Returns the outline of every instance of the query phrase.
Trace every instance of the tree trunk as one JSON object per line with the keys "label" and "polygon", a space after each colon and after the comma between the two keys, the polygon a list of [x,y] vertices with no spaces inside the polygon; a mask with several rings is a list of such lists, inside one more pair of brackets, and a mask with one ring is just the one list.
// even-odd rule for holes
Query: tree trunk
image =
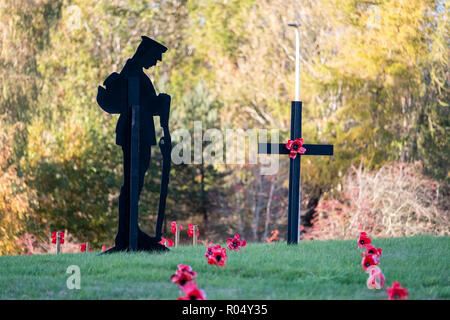
{"label": "tree trunk", "polygon": [[261,175],[257,174],[256,173],[257,179],[257,192],[256,190],[254,209],[253,234],[254,241],[258,242],[258,230],[260,214],[261,205],[262,199],[261,200],[262,192],[262,182]]}
{"label": "tree trunk", "polygon": [[273,180],[272,180],[269,193],[269,197],[267,202],[266,211],[266,215],[264,232],[263,239],[266,239],[268,236],[268,232],[270,220],[270,209],[274,191],[277,181]]}
{"label": "tree trunk", "polygon": [[203,163],[200,166],[201,189],[201,196],[200,194],[201,200],[201,207],[200,209],[203,216],[203,225],[204,231],[205,237],[208,233],[208,215],[206,199],[205,186],[205,181],[204,183],[205,175],[205,169]]}

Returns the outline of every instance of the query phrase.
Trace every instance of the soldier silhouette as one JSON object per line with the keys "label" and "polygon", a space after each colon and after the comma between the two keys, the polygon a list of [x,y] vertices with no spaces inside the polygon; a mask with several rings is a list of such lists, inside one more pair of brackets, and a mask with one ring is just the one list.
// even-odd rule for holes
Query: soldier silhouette
{"label": "soldier silhouette", "polygon": [[[147,69],[156,65],[158,61],[162,61],[162,54],[167,50],[165,46],[143,35],[141,42],[132,58],[128,60],[119,74],[114,72],[102,83],[106,88],[98,87],[97,101],[101,108],[109,113],[120,113],[116,128],[116,144],[122,147],[123,153],[124,182],[121,188],[119,199],[119,207],[118,230],[115,240],[115,246],[104,253],[134,249],[148,251],[160,251],[169,250],[164,246],[158,243],[161,239],[161,231],[165,205],[165,198],[167,194],[168,176],[170,169],[170,136],[168,128],[168,122],[171,97],[163,92],[157,95],[151,81],[144,72],[142,68]],[[131,225],[135,221],[137,233],[137,248],[132,248],[130,241],[133,229],[130,234],[130,208],[133,204],[130,181],[132,174],[131,169],[132,157],[138,157],[138,166],[134,169],[138,176],[137,202],[143,187],[145,174],[149,167],[151,155],[151,147],[156,144],[155,128],[153,119],[155,115],[160,117],[160,122],[165,134],[159,143],[163,156],[163,172],[161,180],[161,192],[155,238],[151,237],[139,229],[137,225],[137,214],[131,221]],[[134,120],[132,113],[131,102],[133,93],[137,98],[139,123],[138,151],[133,149],[134,155],[132,155],[132,124]]]}

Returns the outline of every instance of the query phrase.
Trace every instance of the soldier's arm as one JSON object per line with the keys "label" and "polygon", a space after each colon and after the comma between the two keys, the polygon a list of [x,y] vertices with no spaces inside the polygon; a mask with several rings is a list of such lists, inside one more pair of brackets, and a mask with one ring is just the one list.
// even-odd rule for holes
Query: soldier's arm
{"label": "soldier's arm", "polygon": [[170,107],[171,99],[170,95],[164,93],[160,93],[157,97],[156,95],[156,100],[157,100],[155,104],[156,108],[153,109],[153,115],[156,115],[160,117],[160,122],[161,126],[168,126],[169,115],[170,111]]}

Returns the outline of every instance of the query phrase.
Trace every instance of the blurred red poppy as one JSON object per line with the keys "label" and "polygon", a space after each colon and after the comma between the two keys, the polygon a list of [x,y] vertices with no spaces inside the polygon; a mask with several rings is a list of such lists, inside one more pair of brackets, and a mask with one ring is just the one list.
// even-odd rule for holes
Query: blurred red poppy
{"label": "blurred red poppy", "polygon": [[[208,257],[207,255],[207,260],[208,264],[215,265],[217,265],[221,267],[224,267],[226,263],[227,256],[226,252],[226,248],[221,248],[220,245],[217,245],[211,248],[211,253]],[[209,253],[208,250],[207,253]]]}
{"label": "blurred red poppy", "polygon": [[240,250],[242,246],[243,247],[246,246],[246,242],[245,240],[241,240],[239,234],[235,234],[234,238],[228,238],[227,241],[228,249],[233,250]]}
{"label": "blurred red poppy", "polygon": [[388,287],[386,291],[389,298],[389,300],[406,300],[408,297],[408,293],[407,289],[402,287],[399,282],[395,281],[394,283],[393,281],[392,287]]}
{"label": "blurred red poppy", "polygon": [[171,239],[167,239],[163,237],[161,237],[161,242],[160,240],[159,244],[164,245],[167,247],[172,247],[174,245],[172,240]]}
{"label": "blurred red poppy", "polygon": [[298,138],[294,140],[288,140],[287,144],[286,142],[286,148],[291,151],[290,152],[289,156],[291,159],[295,159],[297,154],[298,153],[303,154],[307,151],[306,150],[303,146],[303,138]]}
{"label": "blurred red poppy", "polygon": [[171,229],[172,233],[174,233],[175,235],[176,231],[176,223],[177,222],[173,221],[171,223]]}
{"label": "blurred red poppy", "polygon": [[369,277],[366,284],[369,289],[380,289],[384,287],[385,285],[385,279],[384,275],[379,267],[375,266],[371,266],[365,271],[369,273]]}
{"label": "blurred red poppy", "polygon": [[184,272],[188,272],[196,274],[195,271],[193,271],[191,266],[183,264],[179,264],[177,267],[177,271]]}
{"label": "blurred red poppy", "polygon": [[366,232],[361,232],[358,241],[358,247],[360,248],[364,248],[364,246],[371,243],[371,239],[368,237]]}
{"label": "blurred red poppy", "polygon": [[186,272],[177,272],[177,273],[171,276],[170,280],[175,283],[181,288],[186,284],[193,279],[192,275],[190,273]]}
{"label": "blurred red poppy", "polygon": [[183,286],[183,290],[185,294],[185,296],[177,298],[177,300],[206,300],[206,295],[204,291],[199,289],[197,285],[194,281],[189,281]]}
{"label": "blurred red poppy", "polygon": [[184,285],[193,279],[197,277],[197,272],[193,271],[191,266],[182,264],[179,264],[177,268],[176,274],[171,276],[171,281],[178,284],[180,288],[184,287]]}
{"label": "blurred red poppy", "polygon": [[[80,251],[82,252],[86,252],[87,250],[87,244],[82,244],[80,247]],[[90,246],[88,251],[91,252],[91,249]]]}
{"label": "blurred red poppy", "polygon": [[[192,237],[194,233],[194,226],[190,223],[188,226],[188,230],[187,232],[189,237]],[[197,227],[197,238],[199,235],[199,230]]]}
{"label": "blurred red poppy", "polygon": [[381,248],[377,248],[370,244],[366,244],[365,246],[364,244],[365,251],[361,253],[361,256],[364,256],[369,254],[373,254],[377,256],[377,257],[381,257],[382,253],[382,249]]}
{"label": "blurred red poppy", "polygon": [[372,254],[367,254],[369,255],[364,256],[362,260],[361,264],[363,267],[364,271],[365,271],[371,266],[378,265],[380,261],[378,259],[376,255]]}
{"label": "blurred red poppy", "polygon": [[219,245],[212,245],[210,244],[207,249],[205,253],[205,257],[208,258],[213,254],[213,250],[216,249],[221,249],[221,246]]}
{"label": "blurred red poppy", "polygon": [[[57,236],[58,238],[57,232],[53,232],[51,237],[53,245],[54,244],[58,243],[57,242]],[[63,232],[59,232],[60,238],[60,244],[64,244],[64,234]]]}
{"label": "blurred red poppy", "polygon": [[[177,223],[174,221],[172,221],[171,224],[171,229],[172,233],[176,234],[174,233],[176,233],[176,229]],[[182,229],[182,225],[178,225],[180,232]]]}

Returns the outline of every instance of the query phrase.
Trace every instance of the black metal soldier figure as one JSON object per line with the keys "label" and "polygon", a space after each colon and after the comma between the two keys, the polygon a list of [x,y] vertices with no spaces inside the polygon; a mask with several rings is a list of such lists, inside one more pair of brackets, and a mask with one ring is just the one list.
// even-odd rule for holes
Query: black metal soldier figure
{"label": "black metal soldier figure", "polygon": [[[171,143],[168,124],[171,97],[163,92],[157,95],[151,81],[141,68],[147,69],[156,65],[158,61],[162,61],[162,54],[167,50],[165,46],[143,35],[141,42],[132,58],[128,59],[120,74],[114,72],[102,83],[106,88],[99,86],[98,90],[97,101],[101,108],[108,113],[121,113],[116,128],[116,144],[121,146],[123,151],[124,180],[119,197],[119,209],[118,230],[115,240],[115,246],[104,253],[132,250],[157,251],[169,250],[164,246],[158,243],[161,239],[161,232],[164,215],[169,176]],[[138,228],[138,200],[143,187],[145,174],[149,166],[151,155],[151,146],[156,145],[155,128],[153,120],[154,115],[160,116],[160,123],[164,133],[159,143],[163,156],[163,166],[161,180],[161,188],[155,237],[151,237]]]}

